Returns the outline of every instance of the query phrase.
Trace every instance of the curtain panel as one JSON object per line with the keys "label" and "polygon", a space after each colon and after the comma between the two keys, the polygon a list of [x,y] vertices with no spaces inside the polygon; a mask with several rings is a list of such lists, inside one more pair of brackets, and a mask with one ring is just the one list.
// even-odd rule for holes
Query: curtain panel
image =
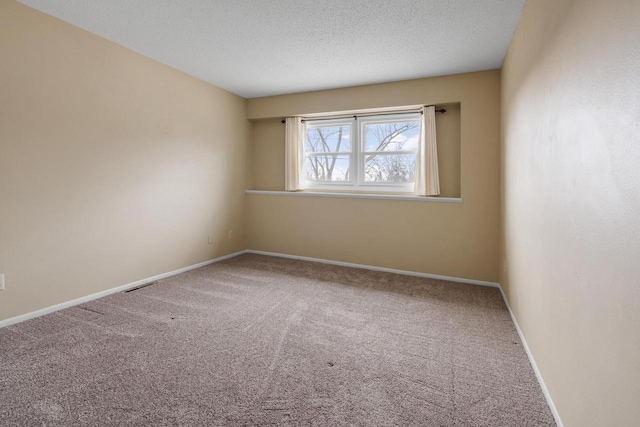
{"label": "curtain panel", "polygon": [[299,190],[299,147],[301,142],[304,141],[305,128],[304,123],[300,117],[287,117],[285,120],[285,191],[295,191]]}
{"label": "curtain panel", "polygon": [[415,175],[415,186],[414,191],[417,196],[438,196],[440,193],[437,148],[435,113],[435,106],[423,107],[420,143],[417,155]]}

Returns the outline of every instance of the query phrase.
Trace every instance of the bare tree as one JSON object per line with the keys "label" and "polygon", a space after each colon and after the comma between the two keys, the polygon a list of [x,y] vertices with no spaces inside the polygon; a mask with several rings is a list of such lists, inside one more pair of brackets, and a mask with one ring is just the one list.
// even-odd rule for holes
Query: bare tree
{"label": "bare tree", "polygon": [[368,181],[381,182],[407,182],[413,179],[413,173],[415,166],[415,158],[408,163],[403,160],[405,156],[401,154],[390,154],[389,151],[396,151],[400,149],[398,146],[394,147],[397,138],[405,132],[415,129],[419,126],[417,122],[405,122],[403,123],[392,123],[388,124],[371,126],[370,131],[367,135],[367,143],[372,139],[376,142],[374,149],[367,149],[365,146],[365,151],[370,153],[365,155],[364,173]]}
{"label": "bare tree", "polygon": [[[327,153],[322,155],[308,157],[311,164],[311,175],[307,167],[307,178],[316,181],[332,181],[336,163],[345,139],[342,125],[337,127],[320,127],[312,129],[307,136],[307,143],[312,153]],[[333,138],[337,141],[333,150],[328,142]],[[349,172],[347,169],[344,179],[349,180]]]}
{"label": "bare tree", "polygon": [[[368,150],[365,146],[364,166],[364,173],[367,181],[382,182],[407,182],[412,180],[415,163],[415,159],[408,161],[404,154],[393,154],[394,150],[400,152],[401,148],[397,140],[399,136],[406,132],[416,129],[420,125],[415,122],[397,123],[379,124],[368,126],[366,138]],[[307,152],[320,154],[307,156],[308,162],[306,169],[307,179],[314,181],[326,181],[349,180],[350,171],[347,164],[347,170],[336,168],[340,157],[350,154],[351,150],[341,152],[340,150],[346,148],[351,141],[344,131],[345,126],[311,127],[307,133]],[[335,174],[339,170],[341,174]]]}
{"label": "bare tree", "polygon": [[367,181],[380,182],[408,182],[412,181],[415,168],[415,158],[411,158],[408,162],[404,155],[389,154],[384,156],[379,156],[373,164],[369,164],[365,172]]}

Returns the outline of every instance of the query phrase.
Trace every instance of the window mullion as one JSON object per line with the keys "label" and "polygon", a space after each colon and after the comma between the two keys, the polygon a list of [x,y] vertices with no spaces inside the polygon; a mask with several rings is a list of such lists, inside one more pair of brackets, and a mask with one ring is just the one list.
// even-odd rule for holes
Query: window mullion
{"label": "window mullion", "polygon": [[405,151],[394,151],[390,150],[388,151],[365,151],[361,153],[363,156],[372,155],[393,155],[404,154],[413,155],[417,154],[417,151],[403,150]]}

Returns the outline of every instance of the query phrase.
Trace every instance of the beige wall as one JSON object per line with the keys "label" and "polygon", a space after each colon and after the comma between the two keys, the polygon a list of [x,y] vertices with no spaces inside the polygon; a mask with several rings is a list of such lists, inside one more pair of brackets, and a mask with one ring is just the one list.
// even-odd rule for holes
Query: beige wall
{"label": "beige wall", "polygon": [[[244,189],[248,187],[247,148],[250,137],[250,124],[246,119],[245,100],[67,24],[10,0],[0,0],[0,272],[6,274],[6,290],[0,292],[0,320],[244,249]],[[234,240],[227,239],[228,229],[234,229]],[[207,243],[209,233],[215,237],[212,246]]]}
{"label": "beige wall", "polygon": [[528,0],[502,70],[503,143],[502,148],[502,257],[507,267],[500,280],[565,426],[637,426],[640,422],[640,215],[640,1],[561,0]]}
{"label": "beige wall", "polygon": [[[0,0],[0,272],[6,274],[7,289],[0,292],[0,320],[248,248],[491,281],[500,280],[561,416],[566,426],[635,425],[640,417],[640,333],[640,70],[640,3],[633,1],[528,0],[501,73],[494,71],[255,99],[248,101],[10,0]],[[283,128],[278,120],[288,115],[411,105],[460,103],[460,110],[438,118],[438,128],[460,133],[439,155],[460,160],[458,167],[442,159],[444,195],[464,197],[462,204],[252,195],[244,197],[243,189],[283,189]],[[499,148],[499,115],[502,104],[502,153]]]}
{"label": "beige wall", "polygon": [[499,71],[484,72],[254,99],[247,100],[248,115],[254,122],[253,154],[254,174],[254,189],[282,191],[284,178],[284,128],[279,119],[291,115],[427,104],[445,105],[450,112],[438,117],[439,137],[441,132],[443,147],[440,154],[443,165],[443,195],[464,198],[462,204],[358,199],[346,199],[253,195],[248,196],[247,222],[249,235],[248,247],[253,249],[371,265],[495,282],[498,278],[499,165]]}

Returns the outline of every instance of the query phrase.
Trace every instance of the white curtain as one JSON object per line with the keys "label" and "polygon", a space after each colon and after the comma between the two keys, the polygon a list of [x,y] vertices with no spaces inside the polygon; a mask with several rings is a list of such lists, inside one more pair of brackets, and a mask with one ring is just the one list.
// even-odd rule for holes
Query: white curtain
{"label": "white curtain", "polygon": [[415,178],[415,186],[414,191],[417,196],[436,196],[440,194],[439,177],[437,153],[436,127],[435,118],[435,106],[423,107],[420,143],[417,155]]}
{"label": "white curtain", "polygon": [[285,121],[285,191],[295,191],[299,190],[299,146],[301,141],[304,141],[305,128],[304,123],[300,117],[287,117]]}

